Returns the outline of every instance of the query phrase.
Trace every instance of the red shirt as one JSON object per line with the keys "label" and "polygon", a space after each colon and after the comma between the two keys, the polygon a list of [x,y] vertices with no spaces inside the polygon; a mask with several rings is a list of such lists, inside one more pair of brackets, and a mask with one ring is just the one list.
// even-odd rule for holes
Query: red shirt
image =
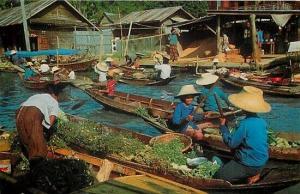
{"label": "red shirt", "polygon": [[116,81],[114,80],[108,80],[107,83],[107,90],[108,96],[114,96],[115,89],[116,85]]}

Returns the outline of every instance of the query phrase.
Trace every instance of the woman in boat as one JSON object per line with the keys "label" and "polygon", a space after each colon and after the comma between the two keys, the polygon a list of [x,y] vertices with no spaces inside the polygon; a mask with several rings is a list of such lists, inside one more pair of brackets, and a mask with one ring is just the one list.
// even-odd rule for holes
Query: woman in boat
{"label": "woman in boat", "polygon": [[32,68],[31,68],[33,64],[31,63],[33,62],[27,62],[25,65],[24,80],[35,80],[35,76],[37,75],[33,70]]}
{"label": "woman in boat", "polygon": [[181,89],[179,93],[176,97],[176,98],[180,98],[181,102],[177,104],[177,105],[173,114],[172,123],[178,130],[181,133],[183,133],[195,139],[196,140],[201,140],[203,137],[202,129],[212,126],[211,125],[210,123],[200,124],[197,125],[195,122],[197,121],[201,121],[204,117],[202,115],[196,114],[194,112],[194,106],[192,103],[194,99],[194,97],[200,94],[200,93],[196,91],[193,85],[186,85],[181,88]]}
{"label": "woman in boat", "polygon": [[134,60],[133,65],[131,66],[133,69],[137,69],[140,68],[141,62],[139,61],[143,58],[139,55],[138,54]]}
{"label": "woman in boat", "polygon": [[173,62],[177,60],[179,55],[177,48],[177,45],[179,41],[178,40],[179,33],[178,32],[175,27],[171,29],[171,33],[168,37],[169,42],[170,46],[170,57]]}
{"label": "woman in boat", "polygon": [[53,127],[56,121],[59,111],[58,96],[62,89],[61,85],[48,85],[48,93],[41,94],[37,94],[32,96],[22,103],[20,108],[16,112],[16,125],[20,140],[23,150],[24,155],[29,159],[31,165],[40,160],[47,157],[47,152],[48,154],[46,139],[50,137],[53,132],[54,128]]}
{"label": "woman in boat", "polygon": [[106,63],[109,68],[112,67],[117,66],[117,65],[114,60],[113,58],[109,57],[107,57],[104,62]]}
{"label": "woman in boat", "polygon": [[109,72],[107,76],[107,81],[106,90],[100,90],[100,92],[102,92],[106,93],[108,97],[113,98],[114,98],[115,89],[117,84],[117,73],[111,72]]}
{"label": "woman in boat", "polygon": [[132,60],[130,56],[129,55],[125,55],[125,65],[127,66],[131,66],[132,64]]}
{"label": "woman in boat", "polygon": [[229,106],[228,96],[220,87],[216,86],[216,82],[218,81],[219,77],[210,73],[205,73],[201,75],[201,76],[196,82],[197,85],[200,85],[204,87],[201,90],[202,95],[200,99],[200,101],[203,101],[204,99],[204,106],[203,108],[205,112],[209,111],[218,112],[218,107],[215,99],[214,94],[216,94],[218,98],[223,100]]}
{"label": "woman in boat", "polygon": [[226,118],[220,118],[221,127],[220,128],[224,143],[234,151],[234,159],[224,164],[221,161],[221,167],[215,175],[215,178],[222,179],[232,182],[238,182],[243,181],[250,177],[257,177],[260,172],[264,167],[269,157],[268,151],[267,132],[267,125],[266,121],[258,116],[257,113],[265,113],[270,112],[271,106],[263,99],[263,91],[257,88],[250,86],[245,86],[241,92],[237,94],[233,94],[229,96],[229,101],[238,108],[244,110],[246,117],[240,121],[239,126],[232,132],[230,132],[226,125]]}
{"label": "woman in boat", "polygon": [[109,69],[108,65],[106,63],[102,62],[101,63],[97,63],[97,65],[95,65],[94,70],[98,75],[99,73],[99,77],[98,79],[99,83],[101,86],[105,86],[107,83],[107,73]]}
{"label": "woman in boat", "polygon": [[49,65],[48,65],[46,60],[42,60],[41,63],[41,65],[39,69],[40,72],[46,74],[44,73],[48,73],[50,70],[50,69]]}
{"label": "woman in boat", "polygon": [[169,55],[165,55],[155,54],[157,55],[161,55],[159,56],[154,56],[155,60],[156,64],[157,63],[154,67],[155,69],[160,71],[159,74],[159,79],[161,80],[165,80],[170,78],[171,74],[171,67],[169,63],[170,57]]}

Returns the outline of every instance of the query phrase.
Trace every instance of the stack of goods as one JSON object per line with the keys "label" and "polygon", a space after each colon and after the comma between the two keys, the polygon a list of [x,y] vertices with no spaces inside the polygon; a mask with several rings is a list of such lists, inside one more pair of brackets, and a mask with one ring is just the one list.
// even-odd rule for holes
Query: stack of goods
{"label": "stack of goods", "polygon": [[9,70],[13,71],[14,70],[13,65],[11,62],[5,59],[0,59],[0,71],[11,71]]}
{"label": "stack of goods", "polygon": [[188,166],[187,159],[192,159],[197,157],[194,151],[187,153],[182,153],[182,149],[186,146],[177,138],[165,143],[155,143],[150,146],[126,133],[118,132],[113,132],[106,127],[89,121],[72,122],[64,120],[60,120],[58,124],[58,130],[51,140],[51,144],[58,147],[64,147],[72,145],[76,145],[81,147],[92,153],[112,156],[121,160],[126,160],[149,166],[164,171],[168,169],[170,170],[174,170],[183,175],[191,176],[195,176],[203,178],[212,178],[213,175],[219,167],[218,164],[207,161],[192,166]]}

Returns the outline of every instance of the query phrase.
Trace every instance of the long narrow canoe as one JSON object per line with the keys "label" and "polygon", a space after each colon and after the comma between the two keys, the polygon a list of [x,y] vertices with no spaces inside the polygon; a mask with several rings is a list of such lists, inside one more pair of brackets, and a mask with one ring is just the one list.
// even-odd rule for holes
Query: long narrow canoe
{"label": "long narrow canoe", "polygon": [[[22,81],[23,84],[26,88],[39,90],[46,89],[49,84],[54,84],[54,81],[52,80],[47,81],[45,80],[38,80],[34,81],[30,80],[24,80],[23,75],[23,73],[18,73],[19,76]],[[60,81],[59,84],[66,85],[70,83],[69,81]]]}
{"label": "long narrow canoe", "polygon": [[69,71],[85,71],[89,69],[91,69],[92,65],[98,60],[96,59],[84,59],[82,60],[68,63],[54,64],[50,64],[50,67],[57,66],[60,68],[64,68]]}
{"label": "long narrow canoe", "polygon": [[[104,157],[111,161],[134,169],[148,173],[174,181],[184,185],[187,185],[196,189],[199,189],[207,191],[237,192],[254,192],[258,193],[267,192],[273,192],[280,189],[284,188],[297,183],[300,181],[299,171],[296,167],[291,165],[280,168],[281,167],[271,168],[267,167],[263,170],[261,174],[261,179],[257,183],[251,184],[232,184],[226,181],[218,179],[207,179],[196,177],[187,177],[181,174],[177,171],[171,170],[160,170],[156,168],[149,166],[126,160],[125,159],[110,155],[102,156],[104,155],[92,153],[91,155],[102,158]],[[150,137],[138,133],[132,132],[118,128],[111,127],[109,126],[105,126],[105,130],[109,132],[121,132],[130,133],[133,137],[138,139],[145,143],[149,143]],[[89,152],[79,145],[75,146],[75,145],[71,147],[77,151],[87,153]],[[71,121],[81,122],[79,121],[84,119],[77,117],[71,117]]]}
{"label": "long narrow canoe", "polygon": [[221,80],[225,85],[233,86],[234,87],[241,88],[244,86],[254,86],[261,89],[262,90],[267,94],[276,96],[295,97],[300,97],[300,87],[298,86],[282,86],[272,85],[254,81],[249,80],[245,80],[238,78],[232,77],[234,76],[230,76],[228,77],[222,77]]}
{"label": "long narrow canoe", "polygon": [[[170,117],[171,119],[175,104],[168,101],[153,99],[146,97],[134,95],[126,93],[118,92],[116,94],[117,97],[113,99],[108,97],[97,89],[90,88],[85,90],[91,97],[105,106],[121,111],[136,115],[136,109],[142,106],[148,109],[149,113],[153,116],[152,118],[147,117],[142,115],[138,115],[141,117],[149,124],[161,131],[162,133],[173,132],[175,131],[170,128],[170,126],[166,126],[154,118],[158,116],[162,119],[165,119],[167,124]],[[270,152],[270,158],[274,160],[289,161],[300,161],[300,150],[296,148],[290,148],[284,149],[276,147],[270,147],[269,154]],[[221,151],[225,151],[225,153],[230,154],[230,150],[223,142],[221,136],[206,135],[204,140],[202,143],[206,146],[213,149]],[[234,111],[223,113],[228,116],[236,114],[240,114],[240,110],[236,110],[238,111]]]}
{"label": "long narrow canoe", "polygon": [[164,80],[160,80],[144,79],[137,79],[130,77],[121,77],[118,81],[118,82],[126,84],[134,85],[147,86],[161,86],[166,85],[174,79],[176,78],[176,76],[172,76],[169,78]]}

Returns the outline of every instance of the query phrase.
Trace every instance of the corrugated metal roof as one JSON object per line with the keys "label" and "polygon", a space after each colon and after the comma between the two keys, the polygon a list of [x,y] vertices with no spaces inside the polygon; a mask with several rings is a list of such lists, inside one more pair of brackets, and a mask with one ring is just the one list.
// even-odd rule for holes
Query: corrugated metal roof
{"label": "corrugated metal roof", "polygon": [[[74,7],[67,1],[61,0],[40,0],[25,5],[25,9],[26,15],[27,20],[37,14],[57,1],[63,2],[70,7],[78,14],[88,23],[92,26],[99,30],[98,28],[85,17]],[[5,26],[13,25],[22,23],[22,15],[21,8],[20,6],[12,8],[3,10],[0,11],[0,26],[4,27]]]}
{"label": "corrugated metal roof", "polygon": [[[121,19],[121,23],[125,24],[128,23],[132,22],[136,23],[141,22],[139,23],[148,22],[155,22],[153,21],[161,22],[163,21],[173,14],[180,10],[181,10],[188,16],[186,17],[191,17],[188,19],[194,19],[194,18],[191,14],[186,11],[180,6],[175,6],[177,7],[170,7],[153,9],[140,11],[134,12],[132,12]],[[119,20],[118,22],[115,23],[119,23]]]}

